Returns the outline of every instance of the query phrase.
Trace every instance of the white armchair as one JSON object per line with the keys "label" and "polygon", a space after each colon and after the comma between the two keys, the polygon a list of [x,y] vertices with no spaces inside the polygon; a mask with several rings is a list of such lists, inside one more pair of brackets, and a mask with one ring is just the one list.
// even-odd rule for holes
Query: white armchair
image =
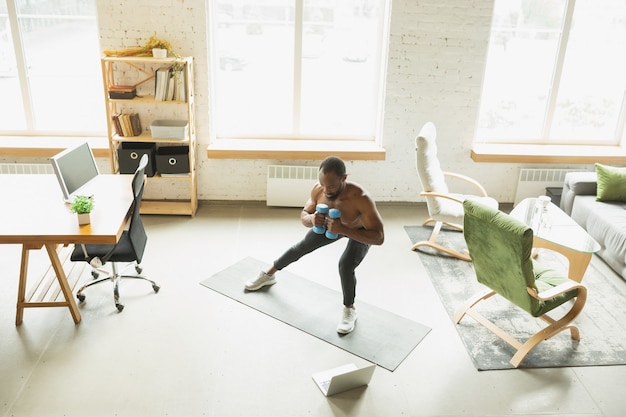
{"label": "white armchair", "polygon": [[[437,155],[436,132],[435,125],[431,122],[427,122],[422,128],[416,139],[416,168],[423,190],[420,195],[425,197],[430,218],[423,223],[424,227],[434,222],[433,230],[428,241],[421,241],[414,244],[410,250],[416,250],[422,246],[427,246],[454,257],[467,261],[471,261],[469,254],[460,252],[437,243],[437,238],[443,225],[462,231],[464,211],[462,203],[466,199],[476,199],[493,208],[498,209],[498,201],[488,196],[486,191],[480,183],[472,178],[458,173],[442,171]],[[451,193],[446,182],[446,178],[453,178],[471,185],[476,189],[476,195],[472,195],[456,193]]]}

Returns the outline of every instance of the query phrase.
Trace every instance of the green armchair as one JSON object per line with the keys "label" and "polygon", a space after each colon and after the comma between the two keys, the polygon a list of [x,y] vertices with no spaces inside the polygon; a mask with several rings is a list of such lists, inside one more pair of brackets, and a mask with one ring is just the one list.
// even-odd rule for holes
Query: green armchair
{"label": "green armchair", "polygon": [[[517,350],[510,362],[514,367],[518,367],[531,350],[541,342],[550,338],[563,330],[569,329],[573,339],[580,340],[579,330],[571,324],[585,306],[587,290],[585,286],[561,275],[556,271],[543,265],[532,258],[533,232],[531,228],[502,212],[475,201],[465,200],[463,204],[464,210],[464,235],[476,274],[477,281],[489,288],[470,299],[456,311],[453,320],[458,324],[467,314]],[[473,308],[480,302],[497,294],[525,311],[531,316],[544,320],[548,325],[522,343],[487,319]],[[546,314],[570,300],[574,300],[568,310],[557,321]]]}

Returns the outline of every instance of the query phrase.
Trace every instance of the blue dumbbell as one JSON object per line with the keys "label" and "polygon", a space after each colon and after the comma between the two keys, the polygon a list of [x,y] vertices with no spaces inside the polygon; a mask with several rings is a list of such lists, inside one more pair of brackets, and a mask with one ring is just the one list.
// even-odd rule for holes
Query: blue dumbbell
{"label": "blue dumbbell", "polygon": [[[328,205],[324,204],[317,204],[316,209],[317,212],[324,215],[328,213],[329,209]],[[315,225],[314,227],[313,225],[313,231],[317,234],[324,234],[326,230],[325,225],[319,226]]]}
{"label": "blue dumbbell", "polygon": [[[330,209],[328,214],[330,218],[335,219],[339,219],[341,216],[341,211],[338,209],[332,208],[334,209]],[[326,231],[325,236],[329,239],[337,239],[338,235],[327,230]]]}

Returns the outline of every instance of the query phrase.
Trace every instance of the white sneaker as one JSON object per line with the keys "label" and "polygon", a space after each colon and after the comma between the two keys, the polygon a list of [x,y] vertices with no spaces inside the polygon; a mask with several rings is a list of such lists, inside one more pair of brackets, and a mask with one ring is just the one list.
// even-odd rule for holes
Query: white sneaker
{"label": "white sneaker", "polygon": [[337,328],[337,332],[341,334],[347,334],[353,331],[354,329],[357,318],[357,313],[354,308],[344,307],[343,312],[343,319],[339,324]]}
{"label": "white sneaker", "polygon": [[272,285],[276,283],[276,278],[275,280],[274,275],[270,275],[262,271],[261,271],[256,279],[246,281],[245,285],[245,289],[249,291],[255,291],[265,286]]}

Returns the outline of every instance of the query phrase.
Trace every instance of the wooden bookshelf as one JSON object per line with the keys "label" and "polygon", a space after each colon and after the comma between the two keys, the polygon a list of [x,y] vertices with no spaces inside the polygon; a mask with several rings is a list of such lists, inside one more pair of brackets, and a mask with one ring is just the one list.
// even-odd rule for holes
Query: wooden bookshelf
{"label": "wooden bookshelf", "polygon": [[[159,182],[183,181],[188,184],[189,194],[183,199],[143,199],[140,211],[144,214],[195,215],[198,206],[197,191],[196,138],[194,98],[193,57],[170,58],[134,57],[102,57],[101,62],[106,110],[109,151],[112,173],[120,173],[120,162],[118,154],[118,147],[125,142],[154,143],[157,147],[166,146],[188,146],[189,174],[176,177],[162,175],[157,171],[155,175],[147,179],[146,192],[153,186],[159,190]],[[155,99],[155,72],[158,68],[177,64],[183,66],[184,85],[186,100],[173,100],[161,101]],[[176,114],[178,119],[187,121],[188,125],[184,139],[154,139],[149,129],[152,122],[158,118],[166,118],[170,114]],[[143,132],[136,136],[121,136],[116,133],[113,116],[119,113],[138,113]],[[137,96],[130,99],[109,99],[109,90],[112,85],[134,86],[137,90]]]}

